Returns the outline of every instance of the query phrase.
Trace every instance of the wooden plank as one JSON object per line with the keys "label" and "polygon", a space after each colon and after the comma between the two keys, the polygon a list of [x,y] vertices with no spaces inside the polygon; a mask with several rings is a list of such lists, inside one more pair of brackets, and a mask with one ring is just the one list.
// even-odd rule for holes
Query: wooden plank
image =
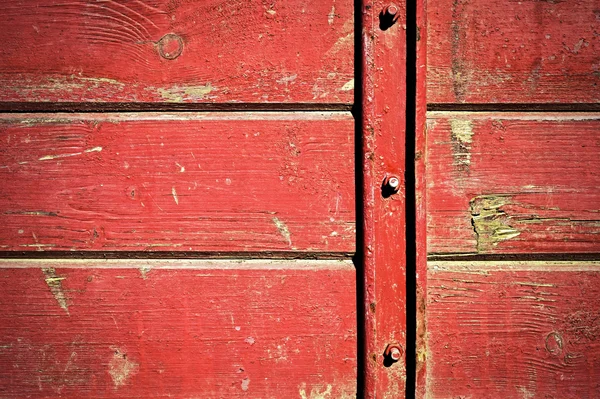
{"label": "wooden plank", "polygon": [[[383,1],[361,1],[362,88],[362,175],[363,191],[362,205],[363,211],[361,252],[364,272],[363,280],[364,348],[363,358],[364,398],[404,398],[406,389],[406,242],[405,162],[406,146],[406,95],[407,13],[405,1],[398,1],[393,5]],[[386,177],[397,177],[398,185],[396,194],[382,183]],[[389,346],[397,347],[400,356],[394,364],[385,352]]]}
{"label": "wooden plank", "polygon": [[527,253],[600,252],[600,142],[597,135],[600,130],[600,114],[454,113],[440,113],[429,114],[428,129],[427,180],[430,191],[428,197],[428,249],[430,253]]}
{"label": "wooden plank", "polygon": [[0,251],[247,251],[254,252],[277,251],[352,252],[355,248],[354,203],[354,121],[349,113],[314,113],[74,114],[0,114],[0,179],[5,182],[0,189]]}
{"label": "wooden plank", "polygon": [[428,325],[428,398],[494,398],[498,397],[521,398],[598,398],[600,394],[600,263],[504,262],[500,265],[490,262],[457,263],[453,265],[448,262],[433,262],[429,264],[427,321]]}
{"label": "wooden plank", "polygon": [[600,46],[598,35],[600,31],[600,13],[597,0],[555,1],[516,1],[500,2],[493,0],[435,0],[428,3],[428,102],[435,103],[593,103],[600,101],[600,65],[598,57]]}
{"label": "wooden plank", "polygon": [[356,397],[356,331],[355,272],[351,262],[317,261],[262,262],[142,261],[32,261],[0,262],[0,280],[4,288],[0,301],[0,395],[7,398],[40,397],[83,397],[124,398],[172,397],[233,398],[249,397],[274,398]]}
{"label": "wooden plank", "polygon": [[285,2],[200,0],[192,1],[99,1],[75,0],[67,2],[56,0],[3,0],[0,5],[0,29],[4,32],[0,70],[0,101],[102,102],[215,103],[231,102],[278,103],[353,103],[353,2],[349,0],[323,2],[289,1]]}
{"label": "wooden plank", "polygon": [[[427,0],[417,0],[415,4],[416,10],[415,15],[417,27],[416,48],[416,74],[415,115],[414,182],[414,244],[414,294],[407,290],[407,303],[411,300],[410,296],[414,296],[415,344],[414,367],[415,371],[414,394],[414,399],[426,399],[427,369],[426,347],[427,343],[426,307],[427,289],[427,198],[428,194],[426,173],[427,169],[427,64],[427,39],[428,35],[427,16]],[[407,236],[407,241],[410,245],[411,241]],[[409,271],[407,278],[412,275]],[[406,255],[410,254],[409,248]],[[411,197],[407,195],[409,202]],[[406,318],[410,321],[410,315]]]}

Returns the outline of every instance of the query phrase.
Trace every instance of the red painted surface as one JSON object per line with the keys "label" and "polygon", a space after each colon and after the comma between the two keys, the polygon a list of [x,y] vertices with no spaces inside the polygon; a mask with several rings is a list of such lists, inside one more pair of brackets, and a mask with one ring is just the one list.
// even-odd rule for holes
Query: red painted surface
{"label": "red painted surface", "polygon": [[600,125],[600,114],[500,113],[483,114],[469,113],[430,113],[428,124],[428,244],[430,253],[527,253],[600,252],[600,143],[597,138]]}
{"label": "red painted surface", "polygon": [[327,2],[288,1],[284,2],[206,0],[202,1],[113,1],[93,2],[82,0],[63,2],[56,0],[4,0],[0,5],[0,29],[3,33],[3,45],[0,51],[0,101],[139,102],[207,102],[298,103],[353,103],[353,38],[354,22],[352,1],[342,0]]}
{"label": "red painted surface", "polygon": [[600,396],[600,263],[548,262],[432,262],[430,266],[428,293],[428,389],[430,398],[476,397],[481,398],[596,398]]}
{"label": "red painted surface", "polygon": [[312,398],[321,397],[350,398],[356,396],[356,344],[355,269],[349,261],[123,261],[95,261],[26,260],[0,262],[0,280],[3,286],[0,303],[0,395],[4,398],[77,398],[88,397],[133,398],[166,397],[191,398]]}
{"label": "red painted surface", "polygon": [[427,372],[426,352],[427,338],[427,324],[425,316],[427,292],[427,198],[428,194],[426,174],[427,166],[427,137],[426,132],[427,108],[427,4],[425,0],[416,1],[416,23],[417,27],[416,62],[415,138],[414,158],[415,166],[415,199],[415,255],[414,276],[409,277],[413,279],[415,286],[415,308],[416,326],[415,359],[411,359],[415,368],[415,398],[424,399],[426,394]]}
{"label": "red painted surface", "polygon": [[[355,120],[347,110],[354,99],[354,2],[347,0],[326,2],[288,1],[284,2],[199,0],[100,1],[8,0],[0,3],[0,27],[4,33],[0,69],[0,151],[0,262],[0,398],[166,397],[189,398],[354,398],[357,393],[356,271],[349,259],[356,249],[355,212]],[[232,260],[189,260],[198,257]],[[200,108],[219,112],[189,112]],[[150,258],[127,261],[130,256]]]}
{"label": "red painted surface", "polygon": [[0,185],[0,251],[106,250],[111,251],[274,251],[353,252],[355,247],[354,202],[354,121],[348,112],[328,113],[231,113],[139,114],[7,114],[0,116],[0,178],[7,183]]}
{"label": "red painted surface", "polygon": [[600,30],[600,13],[597,0],[555,1],[518,1],[500,2],[493,0],[429,0],[428,6],[429,45],[428,50],[428,103],[596,103],[600,101],[600,64],[598,60],[600,45],[598,34]]}
{"label": "red painted surface", "polygon": [[[380,14],[389,3],[379,1],[362,3],[362,74],[363,91],[362,106],[363,166],[364,244],[364,271],[365,351],[364,355],[365,375],[365,398],[399,398],[405,395],[406,363],[404,358],[388,367],[384,365],[384,352],[388,344],[397,344],[406,349],[406,287],[405,198],[404,175],[405,168],[406,60],[406,15],[405,2],[396,2],[398,21],[386,30],[380,29]],[[382,184],[386,176],[400,178],[399,192],[386,198],[382,194]]]}

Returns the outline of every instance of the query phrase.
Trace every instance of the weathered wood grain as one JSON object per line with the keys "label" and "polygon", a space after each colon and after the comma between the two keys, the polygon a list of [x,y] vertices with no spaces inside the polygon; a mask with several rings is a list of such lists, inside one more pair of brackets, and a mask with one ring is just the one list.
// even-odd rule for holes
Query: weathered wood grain
{"label": "weathered wood grain", "polygon": [[356,339],[355,272],[351,262],[315,261],[278,262],[126,261],[0,261],[0,279],[3,288],[0,304],[0,394],[3,398],[162,397],[200,398],[277,398],[356,397]]}
{"label": "weathered wood grain", "polygon": [[600,13],[597,0],[553,1],[438,0],[428,2],[428,103],[592,103],[600,101]]}
{"label": "weathered wood grain", "polygon": [[291,113],[83,114],[0,114],[0,179],[4,182],[0,187],[0,250],[5,251],[248,251],[252,252],[279,251],[351,252],[355,250],[354,201],[354,121],[349,113]]}
{"label": "weathered wood grain", "polygon": [[428,252],[433,253],[526,253],[600,252],[600,114],[502,113],[429,113],[428,128],[427,178],[429,192],[427,197],[428,227]]}
{"label": "weathered wood grain", "polygon": [[5,0],[0,3],[0,29],[3,33],[3,44],[0,49],[0,101],[51,102],[161,102],[212,103],[235,102],[274,103],[353,103],[353,33],[354,27],[353,2],[349,0],[313,1],[296,0],[283,2],[202,0],[100,1],[75,0],[67,2],[56,0]]}
{"label": "weathered wood grain", "polygon": [[428,327],[427,365],[428,381],[428,398],[571,398],[575,399],[596,398],[600,396],[600,263],[506,262],[499,264],[480,262],[467,263],[433,262],[429,264],[427,321]]}

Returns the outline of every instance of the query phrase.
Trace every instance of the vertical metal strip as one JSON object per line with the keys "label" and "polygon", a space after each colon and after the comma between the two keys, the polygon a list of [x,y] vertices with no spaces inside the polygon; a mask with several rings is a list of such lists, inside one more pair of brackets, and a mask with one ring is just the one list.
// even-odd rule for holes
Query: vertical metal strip
{"label": "vertical metal strip", "polygon": [[[404,0],[393,3],[362,0],[360,9],[362,25],[361,39],[362,53],[362,144],[363,184],[363,223],[364,321],[364,389],[366,398],[401,398],[405,397],[406,377],[406,361],[403,352],[396,363],[392,358],[394,354],[384,355],[387,346],[396,346],[402,351],[406,349],[406,218],[405,177],[406,83],[406,4]],[[394,187],[394,178],[398,178],[398,186]]]}

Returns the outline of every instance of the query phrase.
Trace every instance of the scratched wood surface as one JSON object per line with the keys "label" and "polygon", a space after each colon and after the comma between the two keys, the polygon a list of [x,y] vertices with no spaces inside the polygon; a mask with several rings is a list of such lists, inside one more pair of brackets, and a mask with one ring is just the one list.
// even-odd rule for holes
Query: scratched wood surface
{"label": "scratched wood surface", "polygon": [[600,144],[598,133],[600,129],[600,114],[501,113],[429,113],[428,126],[427,182],[429,191],[427,198],[428,224],[428,252],[433,253],[527,253],[600,252]]}
{"label": "scratched wood surface", "polygon": [[354,27],[353,2],[349,0],[325,1],[294,0],[285,2],[200,0],[102,1],[77,0],[66,2],[55,0],[5,0],[0,3],[0,29],[3,33],[3,44],[0,50],[0,101],[47,102],[172,102],[331,103],[353,103],[353,33]]}
{"label": "scratched wood surface", "polygon": [[0,251],[53,251],[72,250],[111,251],[282,251],[353,252],[355,248],[354,191],[354,121],[349,113],[291,113],[81,114],[0,114],[0,180]]}
{"label": "scratched wood surface", "polygon": [[600,61],[598,57],[600,50],[600,11],[597,0],[551,1],[437,0],[428,2],[428,62],[428,103],[592,103],[600,101]]}
{"label": "scratched wood surface", "polygon": [[548,262],[475,262],[471,263],[431,262],[429,266],[427,319],[429,336],[427,349],[429,398],[576,398],[600,398],[600,263]]}
{"label": "scratched wood surface", "polygon": [[0,396],[4,398],[161,397],[197,398],[315,398],[319,397],[356,398],[356,342],[355,271],[350,261],[220,261],[36,261],[0,261],[0,280],[4,288],[0,301]]}

